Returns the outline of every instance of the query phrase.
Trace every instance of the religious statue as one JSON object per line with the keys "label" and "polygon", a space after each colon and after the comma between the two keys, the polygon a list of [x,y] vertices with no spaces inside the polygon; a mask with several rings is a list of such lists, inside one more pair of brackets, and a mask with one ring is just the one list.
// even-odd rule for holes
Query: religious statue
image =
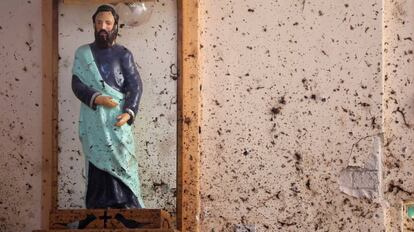
{"label": "religious statue", "polygon": [[119,24],[119,16],[111,5],[100,5],[92,17],[94,28],[95,42],[78,47],[76,52],[72,72],[72,89],[77,98],[82,102],[80,111],[79,126],[79,135],[86,161],[87,179],[86,208],[91,209],[124,208],[145,208],[141,195],[140,183],[138,169],[138,164],[135,153],[132,125],[136,117],[142,92],[142,82],[134,61],[133,56],[129,50],[123,46],[116,43]]}

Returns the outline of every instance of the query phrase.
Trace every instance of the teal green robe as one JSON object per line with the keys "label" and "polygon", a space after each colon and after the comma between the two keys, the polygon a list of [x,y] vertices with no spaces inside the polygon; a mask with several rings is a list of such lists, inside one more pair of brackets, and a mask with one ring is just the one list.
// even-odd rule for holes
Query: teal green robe
{"label": "teal green robe", "polygon": [[83,150],[86,160],[92,163],[98,168],[105,171],[118,178],[130,188],[137,198],[141,207],[145,207],[142,199],[138,169],[138,163],[135,154],[135,148],[132,127],[126,123],[122,127],[113,126],[117,121],[116,117],[123,113],[124,95],[105,83],[100,74],[89,45],[84,45],[76,50],[72,74],[77,76],[84,84],[102,93],[102,95],[111,96],[113,100],[119,103],[115,108],[108,108],[98,105],[95,111],[85,104],[81,103],[79,126],[79,135]]}

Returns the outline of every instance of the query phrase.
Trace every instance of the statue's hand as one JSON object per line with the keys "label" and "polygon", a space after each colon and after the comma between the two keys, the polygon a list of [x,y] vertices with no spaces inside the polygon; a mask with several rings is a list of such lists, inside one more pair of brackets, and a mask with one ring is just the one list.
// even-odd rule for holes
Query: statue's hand
{"label": "statue's hand", "polygon": [[118,116],[117,117],[118,122],[114,124],[116,125],[115,126],[121,127],[123,125],[130,119],[130,115],[128,113],[124,113]]}
{"label": "statue's hand", "polygon": [[112,101],[112,97],[108,96],[103,96],[101,95],[96,97],[94,102],[96,103],[94,104],[105,106],[103,107],[111,108],[115,107],[119,104],[113,100]]}

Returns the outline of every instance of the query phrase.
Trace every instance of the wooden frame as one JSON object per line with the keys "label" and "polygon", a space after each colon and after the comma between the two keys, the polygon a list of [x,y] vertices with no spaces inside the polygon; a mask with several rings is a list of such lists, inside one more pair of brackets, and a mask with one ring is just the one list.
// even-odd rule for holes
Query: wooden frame
{"label": "wooden frame", "polygon": [[[177,92],[178,105],[177,114],[177,181],[177,229],[181,231],[189,231],[194,232],[199,231],[200,199],[199,188],[199,160],[200,155],[199,148],[200,106],[200,88],[198,68],[199,57],[198,24],[198,0],[177,0],[178,14],[178,54],[179,72]],[[42,29],[43,33],[42,50],[43,54],[42,77],[43,85],[42,100],[43,112],[42,121],[43,125],[42,138],[42,229],[47,232],[50,228],[51,219],[58,215],[65,214],[64,210],[58,210],[57,205],[57,129],[57,120],[58,116],[57,97],[58,55],[58,0],[42,0]],[[130,0],[88,0],[93,3],[114,3]],[[67,3],[81,3],[87,1],[73,0],[63,0]]]}

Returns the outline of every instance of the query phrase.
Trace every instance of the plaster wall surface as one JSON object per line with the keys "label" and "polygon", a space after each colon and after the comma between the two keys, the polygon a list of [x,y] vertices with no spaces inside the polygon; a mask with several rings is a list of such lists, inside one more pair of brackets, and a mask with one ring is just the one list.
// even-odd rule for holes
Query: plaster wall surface
{"label": "plaster wall surface", "polygon": [[[298,1],[200,1],[201,27],[201,70],[203,106],[201,172],[201,194],[202,198],[201,231],[234,231],[246,228],[264,231],[384,231],[383,212],[379,191],[379,166],[382,142],[382,1],[376,0],[360,1]],[[350,186],[340,186],[340,180],[349,168],[357,171],[351,173]],[[361,197],[364,187],[372,190],[374,194]],[[373,173],[366,172],[373,162],[376,167]],[[350,191],[340,191],[346,188]]]}
{"label": "plaster wall surface", "polygon": [[[404,229],[401,210],[403,200],[413,200],[412,158],[413,148],[412,114],[413,92],[412,87],[413,65],[413,2],[406,0],[385,0],[383,7],[381,1],[304,1],[216,1],[200,1],[201,69],[203,106],[201,182],[202,206],[201,231],[364,231],[400,231]],[[0,71],[1,77],[0,94],[2,113],[0,117],[0,160],[2,183],[0,190],[0,231],[29,231],[40,228],[41,178],[41,1],[37,0],[0,1]],[[357,190],[364,186],[375,189],[371,182],[353,181],[356,173],[375,179],[379,175],[378,192],[370,197],[355,196],[340,189]],[[381,11],[384,7],[384,24],[381,23]],[[85,35],[91,29],[85,26]]]}
{"label": "plaster wall surface", "polygon": [[0,140],[0,174],[1,178],[0,193],[0,231],[4,232],[29,231],[40,228],[41,218],[41,135],[42,130],[41,119],[42,108],[41,95],[42,78],[41,73],[41,1],[34,1],[18,0],[16,1],[0,1],[0,100],[0,129],[1,133]]}
{"label": "plaster wall surface", "polygon": [[414,159],[413,155],[414,149],[414,110],[413,106],[414,102],[413,76],[414,74],[413,56],[414,44],[413,40],[414,28],[414,2],[402,0],[385,0],[384,25],[384,46],[383,50],[384,62],[384,126],[385,130],[384,151],[384,165],[383,182],[384,202],[386,206],[386,219],[387,231],[410,231],[414,228],[414,224],[412,220],[408,221],[403,220],[406,214],[402,212],[402,203],[405,201],[413,201],[414,197]]}

